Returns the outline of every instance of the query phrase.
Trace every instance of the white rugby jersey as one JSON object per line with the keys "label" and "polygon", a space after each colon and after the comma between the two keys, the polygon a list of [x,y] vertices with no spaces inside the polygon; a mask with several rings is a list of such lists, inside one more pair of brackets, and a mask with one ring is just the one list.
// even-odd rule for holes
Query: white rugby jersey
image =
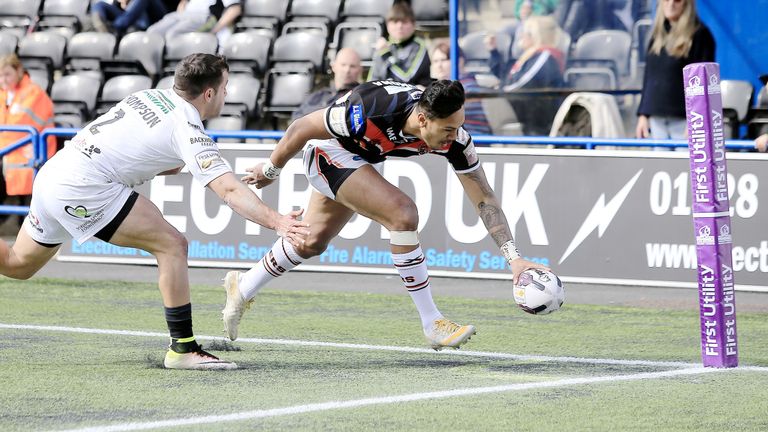
{"label": "white rugby jersey", "polygon": [[136,92],[124,99],[107,112],[84,127],[63,150],[56,154],[53,159],[66,158],[82,174],[95,180],[106,177],[106,181],[120,183],[132,187],[154,178],[157,174],[185,165],[196,179],[204,185],[225,173],[231,172],[231,168],[221,157],[216,143],[206,135],[197,109],[170,89],[163,90],[153,89]]}

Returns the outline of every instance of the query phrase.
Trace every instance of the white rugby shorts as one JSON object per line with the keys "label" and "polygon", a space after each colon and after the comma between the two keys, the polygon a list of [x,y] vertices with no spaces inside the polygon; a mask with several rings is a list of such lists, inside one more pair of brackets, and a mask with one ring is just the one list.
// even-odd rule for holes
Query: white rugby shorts
{"label": "white rugby shorts", "polygon": [[383,162],[374,164],[369,163],[360,156],[344,149],[336,139],[312,140],[308,141],[304,151],[303,162],[306,176],[314,189],[326,196],[335,200],[336,193],[346,179],[357,169],[365,165],[370,165],[380,173],[383,167]]}
{"label": "white rugby shorts", "polygon": [[73,237],[79,244],[84,242],[99,232],[117,216],[134,190],[130,187],[101,178],[89,177],[75,166],[67,165],[67,159],[61,157],[52,159],[41,168],[34,180],[32,200],[30,206],[30,211],[24,222],[24,227],[33,240],[46,245],[60,244]]}

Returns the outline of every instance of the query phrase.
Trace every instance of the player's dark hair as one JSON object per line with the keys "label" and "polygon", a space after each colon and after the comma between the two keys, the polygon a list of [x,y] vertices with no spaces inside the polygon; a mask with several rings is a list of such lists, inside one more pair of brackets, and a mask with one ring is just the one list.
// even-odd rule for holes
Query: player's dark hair
{"label": "player's dark hair", "polygon": [[459,81],[443,80],[438,80],[431,83],[424,91],[419,101],[418,106],[421,111],[430,119],[439,118],[441,119],[446,118],[461,109],[465,101],[465,92],[463,86]]}
{"label": "player's dark hair", "polygon": [[195,53],[187,56],[181,60],[175,68],[174,79],[174,88],[183,93],[188,99],[195,99],[208,88],[212,88],[216,89],[220,84],[223,78],[223,71],[230,71],[225,56],[199,53]]}

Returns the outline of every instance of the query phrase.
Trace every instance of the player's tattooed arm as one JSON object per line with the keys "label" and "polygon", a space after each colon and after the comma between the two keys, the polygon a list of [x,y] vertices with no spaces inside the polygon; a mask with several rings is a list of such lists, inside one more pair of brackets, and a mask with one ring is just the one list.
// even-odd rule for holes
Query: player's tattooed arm
{"label": "player's tattooed arm", "polygon": [[471,172],[458,175],[464,189],[467,195],[474,205],[479,215],[490,235],[499,247],[513,239],[506,217],[499,203],[493,190],[488,183],[482,167]]}

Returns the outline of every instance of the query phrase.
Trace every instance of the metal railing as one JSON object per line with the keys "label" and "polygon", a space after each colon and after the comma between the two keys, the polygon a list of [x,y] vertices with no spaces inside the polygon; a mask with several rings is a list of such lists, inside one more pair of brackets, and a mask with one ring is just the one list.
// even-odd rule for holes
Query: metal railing
{"label": "metal railing", "polygon": [[[47,158],[47,151],[41,151],[38,131],[34,128],[30,126],[20,125],[16,126],[8,125],[0,125],[0,131],[19,132],[28,133],[24,137],[12,144],[0,149],[0,158],[18,149],[28,145],[33,145],[33,156],[28,165],[36,174],[38,169],[46,160],[40,158],[41,153],[43,158]],[[29,206],[21,206],[0,204],[0,214],[25,215],[29,212]]]}
{"label": "metal railing", "polygon": [[[689,145],[686,140],[613,139],[585,137],[550,137],[473,135],[473,142],[479,145],[501,144],[508,145],[529,145],[578,147],[585,149],[595,149],[601,147],[662,147],[672,149]],[[15,143],[0,150],[0,157],[26,145],[32,144],[34,148],[34,156],[29,165],[36,172],[47,160],[47,139],[52,136],[63,137],[72,137],[80,130],[73,128],[48,128],[39,133],[36,129],[29,126],[0,126],[0,131],[10,131],[27,132],[29,135]],[[243,130],[238,131],[209,130],[205,132],[214,140],[225,139],[269,139],[278,140],[284,136],[284,131]],[[735,151],[753,150],[753,142],[748,140],[726,140],[726,149]],[[0,205],[0,214],[9,214],[26,215],[29,210],[29,206]]]}

